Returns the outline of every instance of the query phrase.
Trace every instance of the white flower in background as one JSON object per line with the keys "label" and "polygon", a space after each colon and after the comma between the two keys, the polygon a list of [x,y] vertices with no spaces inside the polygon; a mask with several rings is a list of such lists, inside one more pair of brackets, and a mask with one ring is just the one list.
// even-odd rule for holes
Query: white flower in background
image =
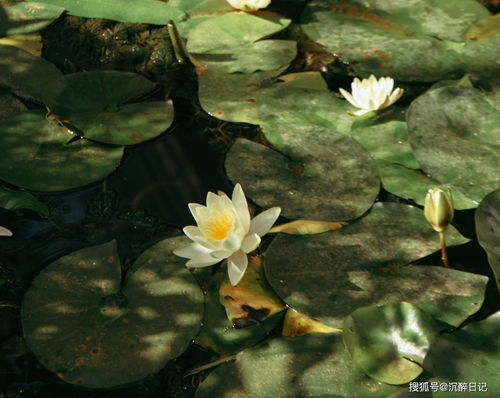
{"label": "white flower in background", "polygon": [[198,226],[186,226],[182,231],[194,242],[187,246],[173,251],[177,256],[191,259],[185,265],[189,267],[203,267],[215,264],[227,258],[228,273],[230,281],[233,286],[237,285],[245,273],[248,263],[247,254],[257,248],[261,241],[261,237],[267,233],[279,216],[281,209],[278,207],[274,207],[261,213],[251,220],[246,199],[240,184],[235,185],[231,200],[223,193],[216,194],[209,192],[207,196],[207,206],[195,203],[190,203],[189,208]]}
{"label": "white flower in background", "polygon": [[8,229],[2,226],[0,226],[0,236],[6,236],[8,237],[13,235],[13,233]]}
{"label": "white flower in background", "polygon": [[340,92],[351,104],[361,109],[353,113],[358,116],[359,116],[369,112],[386,108],[396,102],[403,95],[403,89],[397,87],[393,92],[394,80],[388,77],[383,77],[377,80],[373,74],[367,79],[360,80],[356,77],[351,85],[352,94],[341,88],[340,87]]}
{"label": "white flower in background", "polygon": [[228,3],[233,7],[240,10],[247,11],[256,11],[263,8],[267,7],[271,2],[271,0],[227,0]]}

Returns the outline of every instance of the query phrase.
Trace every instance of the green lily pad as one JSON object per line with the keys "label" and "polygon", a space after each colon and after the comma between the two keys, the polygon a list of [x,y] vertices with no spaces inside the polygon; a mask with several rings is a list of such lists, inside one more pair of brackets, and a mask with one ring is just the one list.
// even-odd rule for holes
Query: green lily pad
{"label": "green lily pad", "polygon": [[35,2],[24,2],[2,7],[3,11],[6,15],[6,22],[5,24],[0,21],[0,36],[5,35],[9,35],[22,34],[34,32],[44,28],[60,16],[64,10],[64,8],[56,6]]}
{"label": "green lily pad", "polygon": [[208,68],[213,68],[226,73],[240,72],[245,73],[250,73],[260,70],[273,70],[277,73],[286,68],[296,55],[296,46],[294,41],[274,40],[260,40],[263,38],[284,29],[290,24],[290,20],[274,13],[261,13],[257,15],[238,12],[233,12],[205,19],[189,30],[187,48],[197,58],[206,64]]}
{"label": "green lily pad", "polygon": [[[402,301],[415,302],[453,302],[449,296],[458,296],[452,311],[448,308],[445,313],[437,308],[432,312],[427,308],[422,308],[438,319],[453,324],[464,319],[464,312],[470,316],[469,309],[476,311],[481,304],[486,277],[443,269],[448,276],[441,276],[441,271],[426,267],[396,268],[428,255],[440,248],[438,235],[426,221],[422,211],[416,207],[394,203],[376,203],[368,214],[349,225],[337,230],[315,235],[277,235],[264,254],[264,265],[267,279],[276,292],[285,302],[304,314],[317,319],[333,327],[341,327],[342,319],[359,307],[378,305]],[[447,233],[447,243],[451,246],[468,242],[451,226]],[[415,288],[416,281],[423,281],[419,289]]]}
{"label": "green lily pad", "polygon": [[[379,76],[390,76],[398,80],[409,81],[431,81],[460,76],[467,72],[477,72],[487,76],[496,76],[488,65],[490,61],[489,45],[474,43],[466,43],[463,37],[469,26],[489,14],[487,9],[474,0],[459,0],[452,2],[436,2],[432,0],[416,0],[409,4],[396,2],[378,1],[367,2],[360,0],[347,1],[337,0],[314,0],[306,6],[301,22],[305,33],[312,39],[350,64],[357,74],[362,75],[375,74]],[[488,71],[482,71],[483,66],[487,67]]]}
{"label": "green lily pad", "polygon": [[170,20],[177,22],[183,20],[187,15],[178,8],[164,2],[153,0],[135,0],[124,5],[123,1],[119,0],[37,0],[36,2],[62,7],[67,10],[70,15],[91,18],[99,18],[108,19],[120,22],[141,23],[159,25],[164,25]]}
{"label": "green lily pad", "polygon": [[464,87],[445,87],[425,93],[414,101],[409,108],[407,115],[410,142],[414,150],[414,154],[425,172],[440,183],[453,185],[471,199],[478,202],[490,192],[500,187],[500,175],[498,168],[500,157],[498,150],[500,146],[500,110],[482,91]]}
{"label": "green lily pad", "polygon": [[235,11],[226,0],[169,0],[169,4],[174,7],[176,7],[187,13],[189,13],[191,17],[200,15],[201,14],[218,14],[225,11]]}
{"label": "green lily pad", "polygon": [[45,216],[49,216],[49,211],[48,207],[44,203],[39,201],[36,197],[29,193],[28,192],[11,190],[0,185],[0,207],[10,210],[25,209],[34,211],[41,214]]}
{"label": "green lily pad", "polygon": [[133,145],[155,137],[162,133],[171,125],[174,115],[172,103],[160,102],[125,103],[138,98],[149,92],[154,88],[154,84],[138,74],[114,71],[94,71],[69,74],[53,82],[44,92],[43,101],[51,111],[59,118],[77,127],[84,137],[101,142],[118,145]]}
{"label": "green lily pad", "polygon": [[485,197],[479,206],[475,214],[476,233],[480,244],[488,254],[488,260],[491,267],[496,278],[497,287],[500,289],[500,237],[498,233],[500,229],[500,189],[491,193]]}
{"label": "green lily pad", "polygon": [[[432,345],[423,365],[434,377],[428,380],[432,387],[432,382],[438,386],[442,383],[446,383],[448,391],[438,388],[433,393],[433,397],[456,397],[460,395],[472,396],[476,395],[489,398],[497,398],[500,391],[500,381],[498,377],[500,369],[498,337],[500,333],[500,311],[485,320],[470,324],[461,329],[450,334],[444,334]],[[466,389],[461,392],[457,391],[458,384],[465,385]],[[453,392],[451,386],[453,382],[455,384]]]}
{"label": "green lily pad", "polygon": [[[411,199],[418,204],[424,205],[426,195],[428,190],[441,184],[421,171],[410,169],[400,164],[388,162],[379,159],[377,162],[383,186],[386,190],[400,197],[407,199]],[[472,200],[468,198],[462,193],[454,187],[448,185],[453,196],[453,202],[454,208],[458,210],[474,208],[478,206],[478,202]]]}
{"label": "green lily pad", "polygon": [[37,57],[19,48],[7,45],[0,45],[0,86],[6,87],[21,96],[26,96],[40,101],[42,90],[51,85],[54,80],[61,76],[61,72],[52,64],[40,57]]}
{"label": "green lily pad", "polygon": [[366,307],[357,309],[345,319],[343,329],[344,342],[355,364],[365,371],[369,376],[383,383],[398,385],[408,383],[422,373],[423,369],[422,364],[431,344],[439,332],[439,325],[425,312],[407,302],[401,302],[378,307]]}
{"label": "green lily pad", "polygon": [[336,334],[310,334],[298,337],[274,339],[257,347],[239,352],[235,361],[226,363],[216,369],[202,382],[195,395],[196,398],[266,398],[270,397],[291,398],[321,397],[350,398],[384,398],[402,388],[382,384],[371,379],[355,367],[343,345],[341,337]]}
{"label": "green lily pad", "polygon": [[13,95],[7,92],[2,92],[0,89],[0,120],[4,120],[9,118],[15,115],[23,112],[27,109],[25,105],[18,99]]}
{"label": "green lily pad", "polygon": [[239,182],[245,186],[247,196],[262,207],[280,206],[284,217],[323,220],[346,220],[356,218],[365,212],[373,203],[379,191],[379,179],[375,164],[366,151],[354,139],[330,129],[312,125],[279,125],[272,129],[265,129],[266,137],[280,152],[250,141],[242,139],[237,140],[228,153],[225,162],[226,173],[233,182]]}
{"label": "green lily pad", "polygon": [[42,363],[64,381],[92,388],[106,388],[135,381],[158,371],[171,359],[181,354],[190,343],[200,327],[203,310],[203,294],[195,280],[184,265],[184,261],[171,253],[185,237],[163,240],[145,252],[136,260],[133,271],[128,275],[124,285],[120,287],[121,272],[115,242],[83,249],[60,258],[45,268],[34,280],[24,299],[21,312],[25,339],[28,345]]}
{"label": "green lily pad", "polygon": [[102,179],[111,173],[120,163],[123,153],[123,147],[110,147],[84,140],[72,140],[75,136],[55,121],[46,119],[44,111],[32,111],[22,113],[0,123],[0,175],[1,179],[13,185],[33,190],[46,191],[59,191],[83,186]]}
{"label": "green lily pad", "polygon": [[489,15],[483,18],[471,26],[469,28],[465,34],[465,38],[468,40],[489,40],[497,38],[500,36],[500,14],[496,14],[492,15]]}

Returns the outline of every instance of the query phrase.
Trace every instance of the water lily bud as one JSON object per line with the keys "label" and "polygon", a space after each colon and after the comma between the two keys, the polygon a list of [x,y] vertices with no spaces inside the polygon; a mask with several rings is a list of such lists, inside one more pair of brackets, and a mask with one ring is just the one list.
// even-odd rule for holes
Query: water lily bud
{"label": "water lily bud", "polygon": [[424,214],[427,220],[437,232],[444,232],[452,221],[454,214],[454,210],[452,196],[450,191],[445,191],[438,187],[433,187],[435,188],[429,189],[425,198],[424,209]]}
{"label": "water lily bud", "polygon": [[245,11],[256,11],[263,8],[267,7],[271,2],[271,0],[227,0],[228,3],[233,7],[240,10]]}

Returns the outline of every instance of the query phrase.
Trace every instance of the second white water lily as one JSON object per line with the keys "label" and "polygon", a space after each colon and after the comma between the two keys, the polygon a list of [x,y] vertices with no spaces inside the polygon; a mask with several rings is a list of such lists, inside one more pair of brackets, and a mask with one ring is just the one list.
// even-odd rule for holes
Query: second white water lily
{"label": "second white water lily", "polygon": [[246,11],[250,11],[250,12],[267,7],[271,2],[271,0],[227,0],[228,3],[233,7],[240,10]]}
{"label": "second white water lily", "polygon": [[245,273],[248,263],[247,253],[256,249],[260,243],[261,237],[267,233],[279,216],[281,210],[278,206],[267,210],[251,219],[246,199],[240,184],[235,185],[231,200],[223,193],[215,194],[211,192],[207,193],[207,206],[195,203],[190,203],[189,208],[198,226],[187,226],[182,231],[194,242],[187,246],[176,250],[174,254],[189,259],[185,266],[192,267],[203,267],[215,264],[227,258],[228,273],[231,284],[236,286]]}
{"label": "second white water lily", "polygon": [[403,89],[397,88],[393,90],[394,84],[394,80],[389,77],[383,77],[377,80],[373,74],[367,79],[360,80],[356,77],[351,85],[352,92],[350,93],[340,87],[340,92],[351,104],[360,109],[353,114],[359,116],[369,112],[386,108],[396,102],[403,95]]}

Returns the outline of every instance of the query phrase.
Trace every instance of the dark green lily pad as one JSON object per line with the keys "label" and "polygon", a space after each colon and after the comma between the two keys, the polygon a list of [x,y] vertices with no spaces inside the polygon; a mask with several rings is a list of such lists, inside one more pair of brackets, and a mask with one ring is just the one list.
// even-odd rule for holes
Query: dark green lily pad
{"label": "dark green lily pad", "polygon": [[[425,197],[428,190],[441,184],[421,171],[410,169],[400,164],[388,162],[379,159],[377,162],[383,186],[386,190],[400,197],[407,199],[411,199],[420,205],[424,205]],[[455,209],[468,209],[477,207],[478,203],[468,198],[462,193],[454,187],[448,185],[453,196],[453,204]]]}
{"label": "dark green lily pad", "polygon": [[205,19],[189,30],[188,37],[187,49],[210,68],[227,73],[239,72],[244,73],[250,73],[261,70],[273,70],[277,73],[286,68],[296,55],[296,46],[294,41],[274,40],[260,40],[289,26],[290,20],[274,13],[267,12],[256,15],[238,12],[232,12]]}
{"label": "dark green lily pad", "polygon": [[247,195],[261,207],[281,206],[284,217],[320,220],[346,220],[356,218],[365,212],[373,203],[379,191],[379,179],[375,164],[367,152],[354,139],[330,129],[312,125],[276,125],[274,129],[266,128],[265,133],[267,138],[280,152],[244,139],[237,140],[228,153],[225,162],[226,173],[234,183],[239,182],[244,186]]}
{"label": "dark green lily pad", "polygon": [[475,214],[476,231],[479,243],[488,254],[488,260],[495,276],[497,285],[500,289],[500,213],[500,189],[491,193],[485,197],[479,206]]}
{"label": "dark green lily pad", "polygon": [[[462,329],[449,334],[444,334],[432,345],[423,365],[434,377],[430,379],[428,383],[446,383],[447,391],[438,388],[433,394],[433,397],[443,397],[472,396],[476,395],[489,398],[497,398],[500,392],[500,380],[498,376],[500,372],[500,347],[498,339],[500,332],[500,311],[485,320],[467,325]],[[465,384],[466,390],[458,393],[457,384]],[[455,386],[454,391],[450,390],[453,382]]]}
{"label": "dark green lily pad", "polygon": [[152,0],[135,0],[124,5],[123,0],[37,0],[37,2],[62,7],[66,9],[70,15],[91,18],[100,18],[114,20],[120,22],[142,23],[160,25],[164,25],[170,20],[177,22],[182,20],[187,16],[183,11],[164,2]]}
{"label": "dark green lily pad", "polygon": [[92,388],[106,388],[135,381],[158,371],[171,359],[181,354],[189,344],[199,329],[203,310],[203,294],[195,280],[184,265],[184,261],[173,254],[172,250],[185,242],[185,237],[165,239],[143,253],[134,264],[134,269],[120,289],[121,270],[114,242],[81,250],[65,256],[49,265],[35,279],[25,296],[22,307],[22,320],[25,338],[28,345],[42,363],[64,381]]}
{"label": "dark green lily pad", "polygon": [[218,14],[224,12],[235,11],[226,0],[169,0],[169,4],[174,7],[176,7],[187,13],[189,13],[191,17],[195,17],[201,14],[203,15]]}
{"label": "dark green lily pad", "polygon": [[343,398],[384,398],[402,388],[382,384],[371,379],[360,370],[355,367],[343,345],[341,337],[337,334],[309,334],[299,337],[274,339],[257,347],[239,352],[235,361],[226,363],[214,370],[196,391],[195,398],[266,398],[270,397],[291,398],[322,397]]}
{"label": "dark green lily pad", "polygon": [[[447,308],[444,312],[438,308],[431,312],[428,307],[422,308],[438,319],[454,324],[470,314],[469,310],[476,311],[481,304],[486,277],[433,267],[399,267],[432,253],[440,248],[438,235],[426,221],[422,211],[416,207],[394,203],[376,203],[368,214],[355,222],[338,230],[315,235],[280,235],[275,238],[264,254],[264,264],[267,279],[280,297],[288,304],[300,311],[333,327],[341,327],[342,319],[359,307],[378,305],[402,301],[429,303],[439,301],[441,308],[447,307],[446,302],[453,303],[453,309]],[[447,232],[447,241],[449,246],[468,242],[451,226]],[[423,285],[416,289],[415,284],[420,281]],[[456,302],[449,297],[458,295]]]}
{"label": "dark green lily pad", "polygon": [[452,2],[436,2],[432,0],[417,0],[408,5],[397,2],[376,1],[368,3],[361,0],[346,1],[340,0],[314,0],[306,6],[302,19],[303,29],[311,39],[321,44],[329,51],[348,61],[357,74],[362,75],[375,74],[379,76],[390,76],[398,80],[409,81],[434,81],[446,78],[458,77],[468,72],[476,72],[484,76],[496,76],[491,65],[490,44],[477,42],[465,43],[463,36],[469,26],[489,14],[487,9],[474,0],[459,0]]}
{"label": "dark green lily pad", "polygon": [[408,383],[423,372],[422,364],[431,344],[439,332],[439,325],[433,320],[431,316],[410,303],[402,302],[376,307],[366,307],[357,309],[345,319],[343,337],[347,348],[355,364],[365,371],[369,376],[383,383],[398,385]]}
{"label": "dark green lily pad", "polygon": [[59,125],[56,121],[47,119],[44,111],[33,111],[19,114],[7,120],[0,122],[0,175],[1,179],[13,185],[33,190],[46,191],[59,191],[83,186],[99,180],[110,174],[120,163],[123,153],[123,147],[110,147],[84,140],[72,140],[75,136],[67,129]]}
{"label": "dark green lily pad", "polygon": [[464,87],[445,87],[425,93],[412,103],[407,114],[409,137],[415,156],[426,173],[442,184],[451,184],[472,200],[479,202],[490,192],[500,187],[500,174],[498,168],[500,161],[500,110],[482,91]]}
{"label": "dark green lily pad", "polygon": [[33,1],[34,2],[24,2],[2,7],[6,15],[6,23],[4,24],[0,20],[0,36],[5,35],[25,34],[37,31],[44,28],[60,16],[64,10],[64,8],[52,5],[45,4]]}
{"label": "dark green lily pad", "polygon": [[167,129],[173,121],[174,113],[172,104],[164,102],[147,102],[124,104],[146,94],[154,88],[154,84],[138,74],[114,71],[96,71],[70,74],[55,81],[44,92],[43,101],[51,111],[60,119],[77,127],[83,136],[96,141],[118,145],[132,145],[156,137]]}
{"label": "dark green lily pad", "polygon": [[27,52],[16,47],[5,45],[0,45],[0,85],[8,88],[20,96],[41,100],[41,96],[42,90],[51,85],[54,80],[61,76],[61,72],[52,64],[40,57],[37,57]]}
{"label": "dark green lily pad", "polygon": [[29,193],[28,192],[11,190],[0,185],[0,207],[9,210],[25,209],[34,211],[41,214],[45,216],[49,216],[49,211],[48,207],[44,203],[39,201],[36,197]]}
{"label": "dark green lily pad", "polygon": [[25,105],[17,98],[13,95],[7,92],[2,92],[0,89],[0,120],[4,120],[9,118],[15,115],[23,112],[27,109]]}

